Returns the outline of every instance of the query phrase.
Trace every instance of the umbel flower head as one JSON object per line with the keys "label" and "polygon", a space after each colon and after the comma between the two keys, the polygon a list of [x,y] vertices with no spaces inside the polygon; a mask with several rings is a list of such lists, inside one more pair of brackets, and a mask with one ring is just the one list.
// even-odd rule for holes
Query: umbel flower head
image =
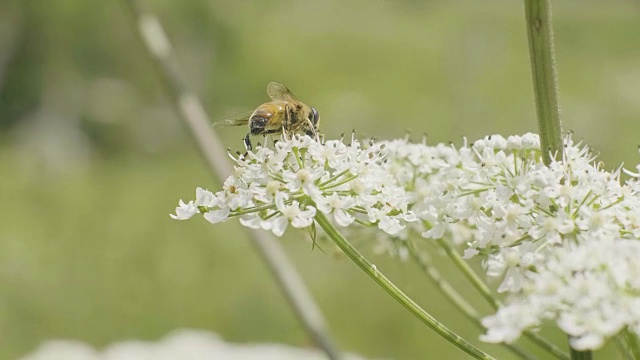
{"label": "umbel flower head", "polygon": [[243,156],[233,157],[235,173],[225,181],[222,191],[214,193],[200,188],[196,189],[196,200],[185,203],[181,200],[173,218],[181,220],[188,219],[200,212],[210,223],[218,223],[237,216],[244,226],[272,231],[276,236],[281,236],[289,225],[299,229],[312,226],[315,214],[319,211],[329,216],[339,226],[348,226],[354,223],[376,226],[387,234],[396,234],[404,228],[407,221],[416,220],[407,208],[408,198],[404,189],[384,167],[386,153],[385,146],[372,142],[364,145],[354,139],[349,145],[337,140],[320,143],[307,136],[296,136],[275,143],[273,150],[263,146]]}
{"label": "umbel flower head", "polygon": [[505,137],[493,135],[458,148],[449,144],[412,143],[405,139],[364,144],[354,140],[347,145],[340,141],[317,142],[308,137],[295,137],[278,142],[273,149],[263,147],[234,158],[236,172],[225,181],[222,191],[214,193],[198,188],[195,201],[180,202],[173,218],[183,220],[201,213],[208,222],[217,223],[236,216],[245,227],[269,230],[280,237],[289,225],[297,228],[313,228],[315,214],[322,212],[343,228],[356,224],[375,226],[394,239],[442,239],[465,247],[465,258],[480,257],[487,276],[502,279],[498,291],[507,294],[503,306],[482,321],[489,331],[481,339],[490,342],[513,342],[526,330],[552,322],[570,336],[572,348],[579,350],[598,349],[607,339],[625,330],[640,336],[640,174],[625,170],[632,178],[623,184],[620,178],[622,168],[607,172],[587,147],[566,136],[563,149],[548,166],[542,163],[539,138],[534,134]]}
{"label": "umbel flower head", "polygon": [[564,150],[547,166],[542,163],[537,134],[507,137],[494,135],[459,148],[445,145],[428,146],[401,140],[389,142],[387,168],[405,187],[412,199],[408,207],[423,221],[411,223],[404,232],[413,231],[428,239],[446,239],[458,244],[466,244],[466,258],[481,256],[487,276],[503,278],[497,291],[509,293],[505,305],[482,322],[489,330],[482,340],[492,342],[510,342],[516,340],[524,330],[542,325],[545,321],[552,320],[571,337],[572,347],[579,350],[600,348],[606,339],[625,329],[640,334],[640,191],[637,178],[623,184],[620,180],[620,169],[606,172],[587,147],[565,137]]}

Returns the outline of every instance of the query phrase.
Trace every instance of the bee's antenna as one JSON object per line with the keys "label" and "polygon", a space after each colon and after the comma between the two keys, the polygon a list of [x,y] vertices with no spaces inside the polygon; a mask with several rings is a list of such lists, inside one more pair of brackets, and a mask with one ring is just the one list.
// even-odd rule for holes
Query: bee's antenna
{"label": "bee's antenna", "polygon": [[252,150],[252,147],[249,136],[250,134],[248,133],[242,140],[245,146],[247,153]]}
{"label": "bee's antenna", "polygon": [[227,153],[230,158],[235,161],[239,160],[237,159],[233,156],[232,151],[230,147],[227,147]]}

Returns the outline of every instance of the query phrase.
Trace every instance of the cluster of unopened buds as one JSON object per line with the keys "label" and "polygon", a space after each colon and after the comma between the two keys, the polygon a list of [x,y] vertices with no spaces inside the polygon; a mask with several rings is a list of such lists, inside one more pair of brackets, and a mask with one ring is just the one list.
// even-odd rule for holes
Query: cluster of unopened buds
{"label": "cluster of unopened buds", "polygon": [[487,276],[502,278],[498,291],[508,293],[502,308],[482,321],[488,330],[483,340],[491,342],[512,342],[525,331],[552,321],[571,337],[573,349],[597,349],[609,338],[625,330],[640,335],[640,242],[640,175],[627,170],[630,180],[621,182],[622,168],[606,172],[588,148],[566,137],[563,151],[548,165],[542,164],[539,137],[534,134],[505,137],[494,135],[457,148],[449,144],[412,143],[406,139],[361,144],[353,138],[349,145],[334,140],[321,143],[305,136],[281,140],[271,150],[265,146],[234,158],[235,170],[217,193],[197,188],[195,201],[181,202],[172,218],[187,219],[198,213],[214,224],[237,216],[243,225],[253,228],[269,230],[280,237],[289,225],[298,228],[313,228],[315,215],[320,211],[342,227],[354,225],[376,226],[390,237],[403,241],[445,240],[465,248],[465,258],[480,256]]}

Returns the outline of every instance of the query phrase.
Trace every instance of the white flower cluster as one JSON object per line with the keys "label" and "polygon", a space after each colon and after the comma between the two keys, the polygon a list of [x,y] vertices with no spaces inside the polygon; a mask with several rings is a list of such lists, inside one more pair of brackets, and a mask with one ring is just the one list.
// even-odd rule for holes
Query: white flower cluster
{"label": "white flower cluster", "polygon": [[408,198],[404,189],[384,167],[386,152],[385,145],[372,143],[362,144],[355,139],[348,145],[336,140],[320,143],[307,136],[296,136],[275,143],[273,150],[263,146],[243,156],[231,157],[235,163],[235,173],[225,181],[222,191],[214,193],[200,188],[196,189],[196,200],[184,203],[181,199],[173,219],[185,220],[200,212],[210,223],[217,223],[237,216],[242,224],[251,228],[269,230],[278,236],[282,235],[289,224],[296,228],[306,228],[311,226],[318,211],[328,215],[338,226],[349,226],[355,222],[367,225],[374,225],[389,234],[396,234],[403,230],[407,221],[414,221],[415,217],[407,210]]}
{"label": "white flower cluster", "polygon": [[195,201],[180,204],[172,218],[187,219],[199,213],[214,224],[235,216],[246,226],[282,235],[289,224],[297,228],[311,227],[317,213],[321,211],[342,227],[354,224],[375,225],[395,239],[405,239],[414,234],[430,239],[442,239],[466,245],[465,258],[480,256],[487,275],[503,279],[497,291],[507,293],[505,304],[495,314],[483,319],[488,331],[483,340],[491,342],[512,342],[525,331],[552,320],[571,337],[572,347],[579,350],[597,349],[609,338],[624,330],[640,334],[640,256],[640,175],[624,170],[632,179],[622,184],[620,179],[621,169],[606,172],[587,147],[566,138],[562,152],[548,166],[542,163],[539,138],[534,134],[506,137],[494,135],[459,148],[442,144],[433,146],[401,140],[364,144],[354,140],[347,146],[341,141],[317,142],[308,137],[295,137],[278,142],[273,149],[262,147],[243,156],[233,157],[236,172],[226,180],[222,191],[214,193],[198,188]]}
{"label": "white flower cluster", "polygon": [[411,196],[410,209],[423,221],[412,223],[405,231],[418,231],[423,237],[434,239],[445,238],[457,243],[468,243],[465,257],[481,256],[488,276],[504,277],[498,291],[508,293],[507,303],[494,315],[486,318],[483,323],[489,329],[483,340],[493,342],[509,342],[518,338],[524,330],[541,325],[544,320],[555,320],[560,328],[572,337],[572,346],[577,349],[597,349],[609,337],[626,328],[640,335],[640,190],[638,178],[622,184],[620,180],[620,169],[612,172],[604,171],[587,148],[567,137],[562,154],[548,166],[542,163],[538,136],[533,134],[506,138],[495,135],[457,149],[452,146],[416,144],[403,140],[387,142],[388,156],[387,169],[404,185]]}

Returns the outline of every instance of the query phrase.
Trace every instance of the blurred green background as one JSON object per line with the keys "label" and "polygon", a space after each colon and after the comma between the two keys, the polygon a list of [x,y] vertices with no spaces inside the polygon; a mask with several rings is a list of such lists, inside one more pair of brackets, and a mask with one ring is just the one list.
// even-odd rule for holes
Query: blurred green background
{"label": "blurred green background", "polygon": [[[87,1],[5,0],[0,3],[0,291],[0,359],[12,359],[29,351],[48,338],[75,338],[99,346],[129,338],[154,340],[179,327],[217,330],[226,340],[242,342],[282,342],[304,347],[311,345],[237,222],[213,226],[199,219],[183,223],[169,219],[179,198],[193,199],[195,187],[218,188],[171,108],[121,1]],[[160,16],[175,47],[176,63],[215,120],[251,109],[267,99],[264,88],[269,81],[279,81],[290,87],[300,99],[321,110],[323,132],[331,139],[354,128],[363,136],[389,139],[411,130],[416,140],[426,131],[431,142],[471,140],[491,133],[518,134],[536,130],[522,1],[487,0],[433,1],[388,0],[176,1],[158,0],[145,4]],[[608,167],[637,164],[640,127],[640,2],[629,0],[591,1],[558,0],[553,2],[562,113],[565,128],[595,147]],[[313,251],[303,232],[290,232],[281,240],[316,297],[340,348],[374,358],[414,359],[437,358],[460,359],[468,358],[409,315],[346,259],[332,252]],[[366,239],[354,239],[379,267],[427,309],[463,335],[476,340],[480,332],[458,315],[414,265],[374,254]],[[226,145],[240,150],[245,128],[221,129]],[[462,277],[451,279],[469,299],[476,296]],[[501,347],[485,347],[499,358],[512,358]],[[564,337],[548,333],[565,347]]]}

